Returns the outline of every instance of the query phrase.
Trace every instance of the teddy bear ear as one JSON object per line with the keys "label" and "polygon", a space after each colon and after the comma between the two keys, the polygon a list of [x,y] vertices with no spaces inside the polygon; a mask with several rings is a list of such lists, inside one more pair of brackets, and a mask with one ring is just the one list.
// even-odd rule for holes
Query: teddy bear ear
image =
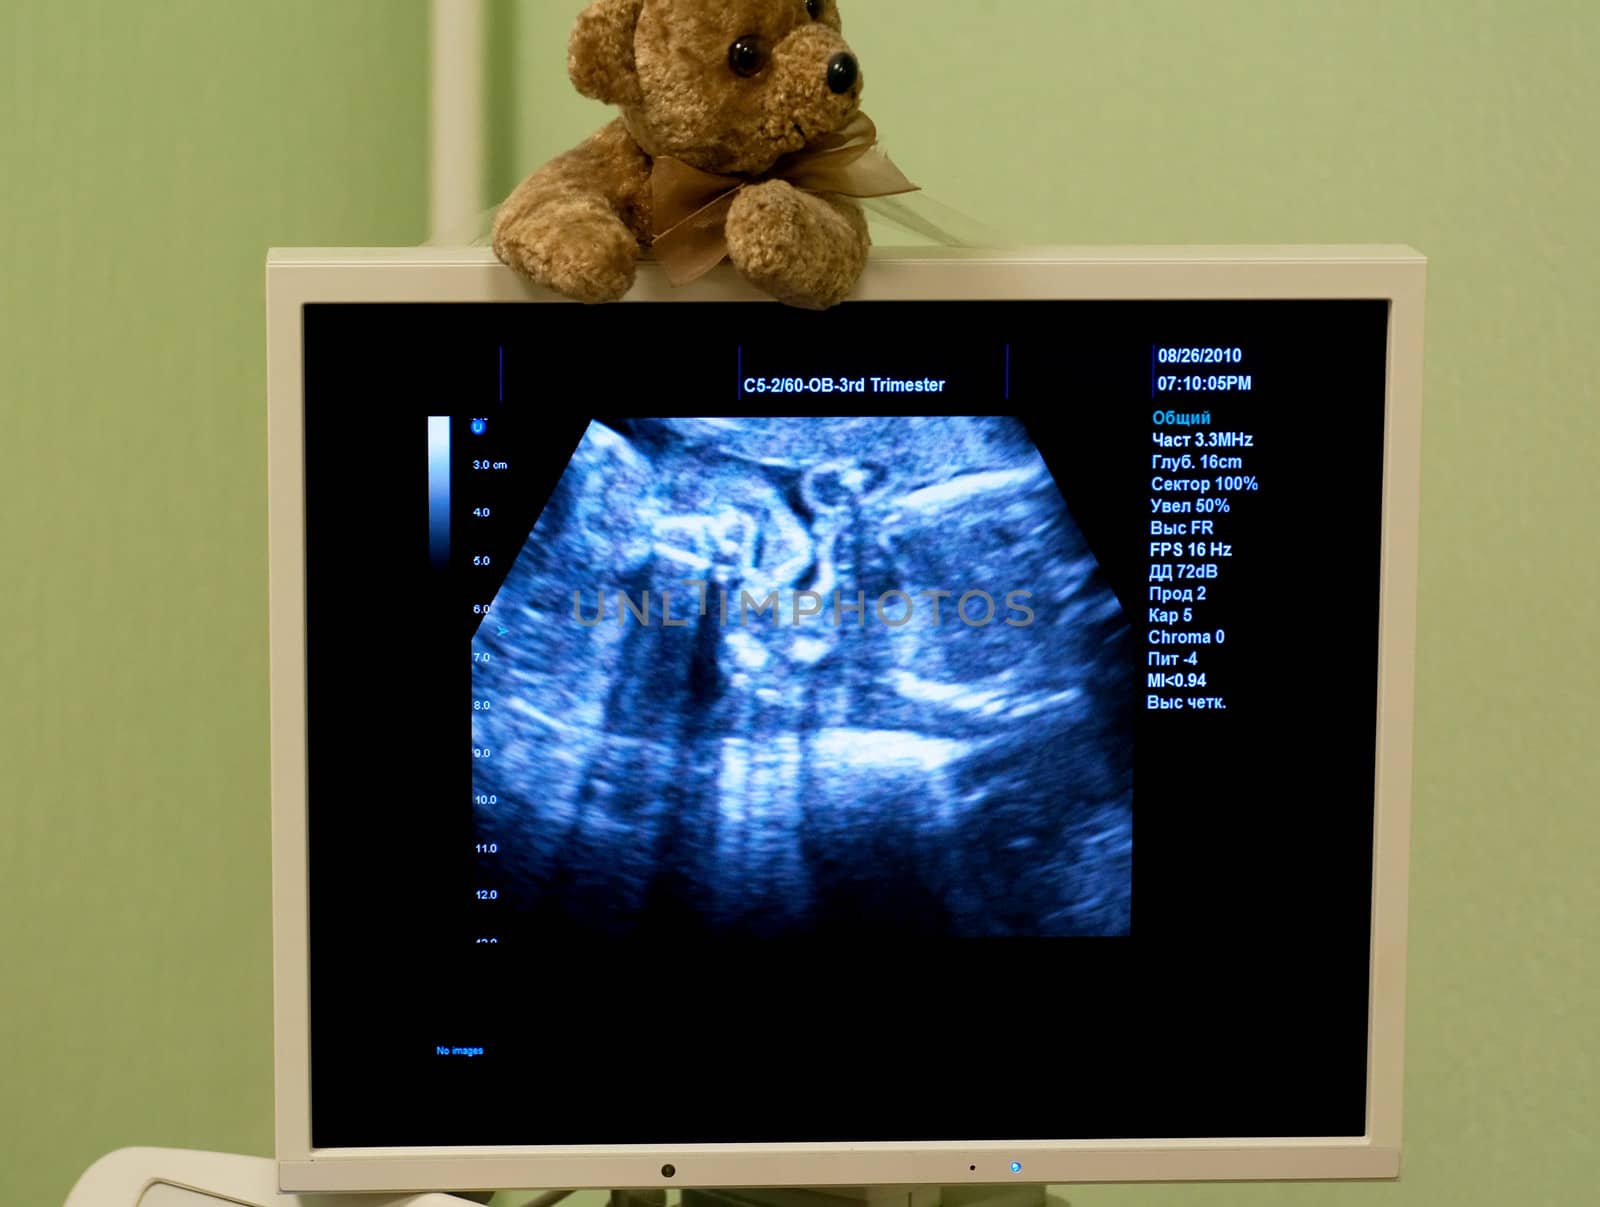
{"label": "teddy bear ear", "polygon": [[642,99],[635,64],[635,33],[644,0],[595,0],[578,18],[569,43],[569,75],[574,86],[583,95],[614,105],[638,104]]}

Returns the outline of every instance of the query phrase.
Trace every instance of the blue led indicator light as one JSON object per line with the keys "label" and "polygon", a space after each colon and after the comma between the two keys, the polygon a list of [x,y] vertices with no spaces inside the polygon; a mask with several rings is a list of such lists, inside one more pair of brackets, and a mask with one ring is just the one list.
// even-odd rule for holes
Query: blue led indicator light
{"label": "blue led indicator light", "polygon": [[1013,1174],[1019,1174],[1022,1170],[1022,1164],[1018,1161],[1012,1161],[1010,1165],[1010,1169]]}
{"label": "blue led indicator light", "polygon": [[476,418],[472,420],[470,427],[473,434],[479,436],[485,434],[487,427],[487,421],[481,418]]}

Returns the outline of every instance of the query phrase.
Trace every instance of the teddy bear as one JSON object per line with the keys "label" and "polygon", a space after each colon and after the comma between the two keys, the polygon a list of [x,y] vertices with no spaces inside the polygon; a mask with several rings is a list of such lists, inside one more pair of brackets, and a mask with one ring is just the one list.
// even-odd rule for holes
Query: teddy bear
{"label": "teddy bear", "polygon": [[620,108],[620,118],[529,176],[497,210],[493,228],[493,248],[503,262],[540,284],[576,300],[594,303],[618,300],[631,289],[640,255],[652,253],[675,285],[693,280],[727,257],[747,280],[784,303],[813,310],[831,307],[846,298],[864,269],[871,241],[859,199],[915,189],[875,147],[876,130],[859,107],[865,78],[843,34],[836,0],[594,0],[578,18],[569,43],[569,75],[578,92]]}

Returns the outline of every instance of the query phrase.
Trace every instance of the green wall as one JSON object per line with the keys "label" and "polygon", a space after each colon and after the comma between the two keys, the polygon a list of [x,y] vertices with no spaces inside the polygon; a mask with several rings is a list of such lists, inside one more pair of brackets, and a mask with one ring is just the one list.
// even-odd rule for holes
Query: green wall
{"label": "green wall", "polygon": [[[1596,338],[1600,328],[1599,7],[1590,0],[1211,0],[1143,0],[847,0],[847,27],[869,75],[868,104],[897,160],[936,198],[1019,240],[1074,242],[1410,241],[1432,257],[1406,1168],[1398,1186],[1082,1188],[1079,1207],[1393,1204],[1397,1207],[1593,1203],[1600,1183],[1600,973],[1591,957],[1600,918],[1600,697]],[[0,1203],[55,1202],[94,1155],[134,1143],[270,1151],[262,258],[269,244],[415,243],[424,229],[425,25],[421,4],[392,0],[277,0],[261,3],[0,0],[0,249],[0,1040]],[[500,0],[495,9],[496,188],[604,120],[564,84],[563,44],[577,0]]]}
{"label": "green wall", "polygon": [[271,244],[418,242],[425,232],[426,20],[421,1],[0,0],[0,1045],[0,1205],[55,1205],[96,1155],[130,1143],[270,1152],[271,1111],[265,534],[264,253]]}

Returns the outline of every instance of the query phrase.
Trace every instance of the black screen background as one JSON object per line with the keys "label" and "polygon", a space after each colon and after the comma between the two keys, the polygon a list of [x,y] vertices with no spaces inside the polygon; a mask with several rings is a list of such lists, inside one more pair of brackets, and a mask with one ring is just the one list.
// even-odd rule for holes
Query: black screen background
{"label": "black screen background", "polygon": [[[1358,1135],[1364,1133],[1386,303],[1302,302],[854,304],[820,315],[767,305],[487,306],[308,306],[305,313],[312,1124],[315,1147]],[[949,377],[953,389],[938,400],[906,395],[902,412],[1023,415],[1139,636],[1135,682],[1144,684],[1153,409],[1206,410],[1257,439],[1248,464],[1264,486],[1220,534],[1240,551],[1226,571],[1229,645],[1207,660],[1230,698],[1227,713],[1143,713],[1136,717],[1134,934],[1129,939],[906,942],[879,935],[792,944],[472,945],[469,634],[459,581],[430,572],[425,538],[423,416],[489,414],[544,460],[550,486],[591,416],[840,413],[840,399],[738,399],[743,371]],[[1242,345],[1255,390],[1243,398],[1150,396],[1153,346]],[[484,1046],[483,1059],[438,1059],[435,1044]],[[881,395],[864,405],[873,414],[898,413]]]}

